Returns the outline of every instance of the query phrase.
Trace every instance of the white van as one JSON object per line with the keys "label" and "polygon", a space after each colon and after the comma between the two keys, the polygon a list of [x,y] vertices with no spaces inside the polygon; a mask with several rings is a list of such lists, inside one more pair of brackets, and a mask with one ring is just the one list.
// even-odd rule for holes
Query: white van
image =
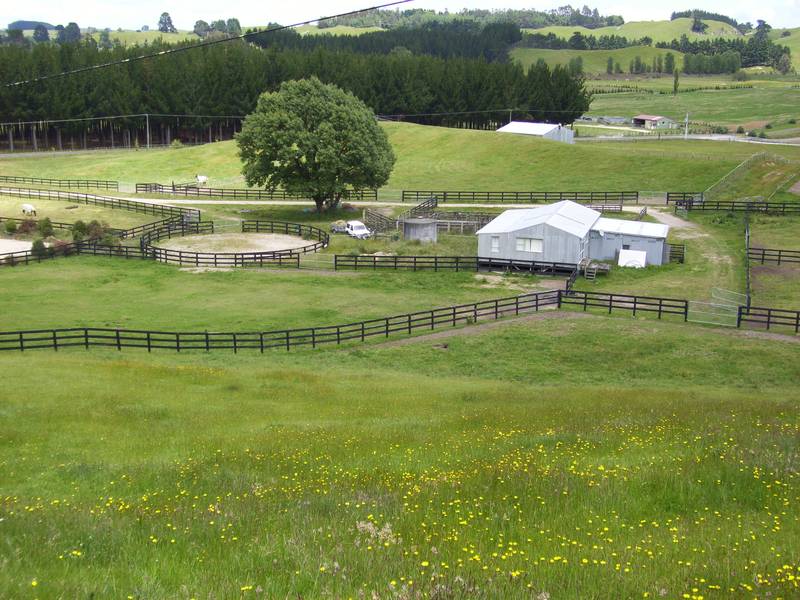
{"label": "white van", "polygon": [[348,221],[346,225],[346,233],[350,236],[359,239],[366,239],[372,236],[372,232],[360,221]]}

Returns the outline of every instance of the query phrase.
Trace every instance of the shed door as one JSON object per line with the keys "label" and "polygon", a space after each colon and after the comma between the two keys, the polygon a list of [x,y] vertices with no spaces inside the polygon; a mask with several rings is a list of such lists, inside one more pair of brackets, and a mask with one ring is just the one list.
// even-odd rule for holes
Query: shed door
{"label": "shed door", "polygon": [[588,234],[586,237],[582,238],[580,243],[579,262],[588,256],[588,243],[589,245]]}

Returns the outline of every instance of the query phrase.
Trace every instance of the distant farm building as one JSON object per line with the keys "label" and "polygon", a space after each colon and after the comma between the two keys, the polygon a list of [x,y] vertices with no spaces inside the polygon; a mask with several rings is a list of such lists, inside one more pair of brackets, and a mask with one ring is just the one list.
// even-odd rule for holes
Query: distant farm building
{"label": "distant farm building", "polygon": [[478,231],[478,255],[482,257],[529,261],[554,262],[577,264],[585,259],[607,261],[615,261],[622,250],[632,250],[646,252],[648,265],[660,265],[669,260],[669,248],[666,240],[669,230],[667,225],[603,218],[599,212],[570,201],[562,201],[557,203],[530,209],[507,210]]}
{"label": "distant farm building", "polygon": [[570,144],[574,143],[574,132],[570,129],[561,125],[545,123],[541,123],[517,121],[512,121],[496,131],[503,133],[509,133],[534,136]]}
{"label": "distant farm building", "polygon": [[674,128],[676,125],[675,121],[663,116],[642,114],[633,117],[632,122],[634,126],[641,127],[649,130]]}

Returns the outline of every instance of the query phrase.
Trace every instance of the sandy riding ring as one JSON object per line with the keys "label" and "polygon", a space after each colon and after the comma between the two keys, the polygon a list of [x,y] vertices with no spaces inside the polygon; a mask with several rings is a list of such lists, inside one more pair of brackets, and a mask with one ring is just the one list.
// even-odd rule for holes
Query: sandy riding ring
{"label": "sandy riding ring", "polygon": [[290,266],[299,267],[299,257],[303,254],[320,250],[328,245],[329,235],[319,228],[302,224],[274,221],[244,221],[241,232],[215,232],[213,223],[207,222],[185,223],[178,225],[171,224],[145,234],[142,238],[142,246],[149,251],[154,259],[168,263],[201,267],[232,267],[253,265],[272,266]]}

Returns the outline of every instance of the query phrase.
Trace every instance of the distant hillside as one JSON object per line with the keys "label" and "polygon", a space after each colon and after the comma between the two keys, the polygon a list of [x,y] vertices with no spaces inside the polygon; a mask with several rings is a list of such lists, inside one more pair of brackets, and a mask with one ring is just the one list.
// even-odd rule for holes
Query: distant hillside
{"label": "distant hillside", "polygon": [[599,74],[606,73],[607,63],[609,57],[620,64],[622,71],[627,74],[630,62],[638,55],[646,65],[650,65],[655,57],[661,56],[662,60],[667,53],[671,52],[675,57],[676,64],[681,65],[683,56],[680,52],[656,48],[648,46],[634,46],[626,48],[613,50],[556,50],[525,48],[516,48],[512,50],[511,57],[526,68],[536,63],[537,60],[542,59],[551,67],[558,64],[566,65],[573,59],[579,57],[583,60],[583,69],[586,74]]}
{"label": "distant hillside", "polygon": [[[770,38],[779,44],[788,47],[791,52],[792,62],[796,70],[800,73],[800,27],[791,29],[775,28],[770,33]],[[790,35],[782,38],[783,31],[788,31]]]}
{"label": "distant hillside", "polygon": [[54,27],[51,23],[36,21],[18,20],[8,24],[8,30],[14,29],[31,30],[35,29],[39,25],[44,25],[46,29],[53,31]]}
{"label": "distant hillside", "polygon": [[539,29],[527,29],[526,31],[543,34],[552,33],[567,40],[576,30],[585,35],[593,35],[597,37],[605,35],[612,35],[623,36],[629,39],[639,39],[647,35],[655,42],[668,42],[674,39],[679,39],[684,33],[691,39],[711,39],[715,37],[733,38],[743,36],[740,32],[731,25],[719,21],[703,20],[709,26],[705,34],[699,34],[691,31],[692,18],[680,18],[675,20],[630,22],[619,26],[592,29],[570,26],[552,26]]}

